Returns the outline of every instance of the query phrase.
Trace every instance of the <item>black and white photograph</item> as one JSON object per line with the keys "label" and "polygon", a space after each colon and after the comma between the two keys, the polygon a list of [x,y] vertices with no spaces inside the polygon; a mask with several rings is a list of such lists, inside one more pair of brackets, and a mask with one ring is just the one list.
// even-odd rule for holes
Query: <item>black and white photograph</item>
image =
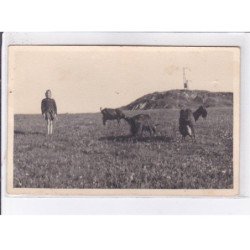
{"label": "black and white photograph", "polygon": [[239,100],[240,78],[240,49],[236,47],[109,46],[17,46],[8,47],[8,194],[70,195],[165,195],[237,195],[239,180]]}

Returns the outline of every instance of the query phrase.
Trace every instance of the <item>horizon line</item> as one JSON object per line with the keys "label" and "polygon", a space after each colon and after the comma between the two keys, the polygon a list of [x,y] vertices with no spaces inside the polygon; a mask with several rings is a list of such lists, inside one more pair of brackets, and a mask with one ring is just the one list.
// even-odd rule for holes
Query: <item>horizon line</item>
{"label": "horizon line", "polygon": [[[141,96],[135,99],[128,104],[124,105],[121,106],[116,109],[122,109],[127,106],[140,99],[145,96],[152,94],[159,93],[164,93],[172,91],[203,91],[213,93],[229,93],[234,94],[234,92],[232,91],[216,91],[196,89],[168,89],[170,90],[161,91],[157,91],[151,92],[147,94]],[[66,112],[60,113],[60,115],[63,114],[93,114],[101,112],[99,111],[94,111],[90,112]],[[14,115],[41,115],[41,113],[14,113]]]}

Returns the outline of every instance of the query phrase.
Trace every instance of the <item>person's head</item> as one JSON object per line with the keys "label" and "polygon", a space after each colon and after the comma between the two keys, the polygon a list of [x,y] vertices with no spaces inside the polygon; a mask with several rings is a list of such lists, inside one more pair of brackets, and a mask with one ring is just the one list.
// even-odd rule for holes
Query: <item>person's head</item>
{"label": "person's head", "polygon": [[45,94],[46,98],[51,98],[52,95],[51,90],[46,90]]}

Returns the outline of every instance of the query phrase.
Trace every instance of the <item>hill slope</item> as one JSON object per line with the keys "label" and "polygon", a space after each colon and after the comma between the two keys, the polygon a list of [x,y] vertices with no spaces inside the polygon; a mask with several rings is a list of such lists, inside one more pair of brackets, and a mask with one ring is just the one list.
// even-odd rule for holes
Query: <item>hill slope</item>
{"label": "hill slope", "polygon": [[197,90],[172,90],[164,92],[155,92],[144,96],[138,99],[127,105],[122,107],[122,109],[127,110],[139,110],[158,109],[165,108],[169,109],[174,108],[193,107],[197,107],[197,105],[203,105],[211,107],[229,107],[233,106],[233,93],[229,92],[213,92]]}

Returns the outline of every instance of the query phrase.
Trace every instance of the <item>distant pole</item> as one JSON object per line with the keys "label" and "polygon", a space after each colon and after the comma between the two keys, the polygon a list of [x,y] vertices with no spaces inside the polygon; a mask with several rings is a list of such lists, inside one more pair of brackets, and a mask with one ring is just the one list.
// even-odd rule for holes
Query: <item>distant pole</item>
{"label": "distant pole", "polygon": [[188,88],[188,80],[186,78],[185,72],[186,68],[183,67],[183,79],[184,89],[187,90]]}

